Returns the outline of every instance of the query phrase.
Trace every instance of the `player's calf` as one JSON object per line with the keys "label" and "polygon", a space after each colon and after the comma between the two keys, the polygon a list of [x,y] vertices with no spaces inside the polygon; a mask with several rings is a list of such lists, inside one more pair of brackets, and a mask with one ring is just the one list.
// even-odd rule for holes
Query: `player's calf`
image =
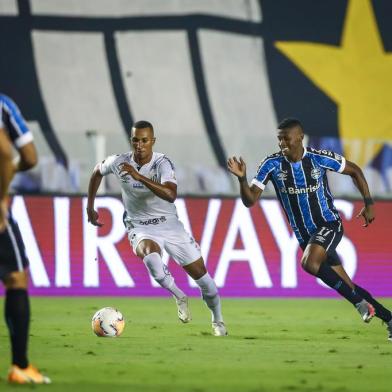
{"label": "player's calf", "polygon": [[[199,287],[201,291],[203,299],[208,307],[211,311],[212,317],[212,322],[213,334],[216,336],[220,336],[227,335],[227,331],[225,326],[223,322],[223,318],[221,308],[221,303],[217,288],[215,283],[207,271],[205,275],[195,281]],[[220,333],[218,330],[221,330]],[[217,333],[214,332],[218,331]]]}

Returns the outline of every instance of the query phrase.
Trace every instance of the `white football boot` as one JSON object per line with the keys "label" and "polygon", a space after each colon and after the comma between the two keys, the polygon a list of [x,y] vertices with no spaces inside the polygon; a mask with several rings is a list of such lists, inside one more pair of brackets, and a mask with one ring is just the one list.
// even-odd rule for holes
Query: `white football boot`
{"label": "white football boot", "polygon": [[227,336],[228,334],[226,327],[223,321],[219,321],[217,322],[213,322],[212,325],[213,335],[216,336]]}
{"label": "white football boot", "polygon": [[186,323],[190,322],[192,318],[188,304],[188,297],[184,297],[177,299],[176,297],[175,300],[177,305],[178,313],[178,318],[179,318],[181,322]]}

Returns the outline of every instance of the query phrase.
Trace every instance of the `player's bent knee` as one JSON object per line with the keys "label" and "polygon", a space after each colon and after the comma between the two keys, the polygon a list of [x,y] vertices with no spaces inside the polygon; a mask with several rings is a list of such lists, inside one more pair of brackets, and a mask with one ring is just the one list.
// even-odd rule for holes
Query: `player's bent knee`
{"label": "player's bent knee", "polygon": [[27,289],[28,287],[28,276],[26,271],[14,271],[7,275],[3,281],[4,285],[6,289]]}
{"label": "player's bent knee", "polygon": [[155,242],[151,240],[142,240],[138,245],[136,249],[137,256],[143,259],[143,258],[152,253],[157,253],[161,256],[161,250],[158,244]]}
{"label": "player's bent knee", "polygon": [[149,271],[152,278],[158,282],[161,282],[165,277],[170,276],[170,273],[167,267],[162,261],[161,257],[160,256],[157,252],[153,252],[143,257],[143,261]]}
{"label": "player's bent knee", "polygon": [[301,265],[303,269],[304,270],[309,273],[313,275],[316,275],[318,271],[319,268],[318,267],[312,260],[307,257],[304,257],[301,261]]}

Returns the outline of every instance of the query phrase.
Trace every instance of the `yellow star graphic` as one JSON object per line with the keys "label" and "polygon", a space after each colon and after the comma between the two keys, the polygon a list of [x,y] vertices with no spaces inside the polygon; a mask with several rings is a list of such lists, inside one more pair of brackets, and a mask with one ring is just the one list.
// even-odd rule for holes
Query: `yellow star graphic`
{"label": "yellow star graphic", "polygon": [[355,161],[362,165],[368,163],[380,149],[384,142],[392,139],[392,54],[387,54],[384,50],[372,8],[370,0],[350,0],[348,7],[341,44],[339,47],[329,45],[304,42],[275,42],[276,47],[282,52],[308,77],[338,105],[338,126],[347,158]]}

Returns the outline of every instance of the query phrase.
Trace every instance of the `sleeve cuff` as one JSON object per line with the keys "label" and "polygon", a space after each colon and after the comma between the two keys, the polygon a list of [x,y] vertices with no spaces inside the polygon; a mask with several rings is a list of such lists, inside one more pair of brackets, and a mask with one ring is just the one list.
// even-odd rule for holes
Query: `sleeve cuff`
{"label": "sleeve cuff", "polygon": [[254,178],[251,182],[252,185],[256,185],[258,187],[262,190],[264,190],[265,186],[266,185]]}
{"label": "sleeve cuff", "polygon": [[340,167],[338,171],[340,173],[342,173],[344,171],[346,164],[346,160],[343,156],[342,158],[342,162]]}
{"label": "sleeve cuff", "polygon": [[31,132],[28,132],[15,139],[14,143],[16,147],[17,148],[21,148],[29,143],[33,141],[33,136]]}
{"label": "sleeve cuff", "polygon": [[177,185],[177,181],[175,179],[171,178],[165,178],[161,179],[161,184],[168,182],[169,182],[173,183]]}

